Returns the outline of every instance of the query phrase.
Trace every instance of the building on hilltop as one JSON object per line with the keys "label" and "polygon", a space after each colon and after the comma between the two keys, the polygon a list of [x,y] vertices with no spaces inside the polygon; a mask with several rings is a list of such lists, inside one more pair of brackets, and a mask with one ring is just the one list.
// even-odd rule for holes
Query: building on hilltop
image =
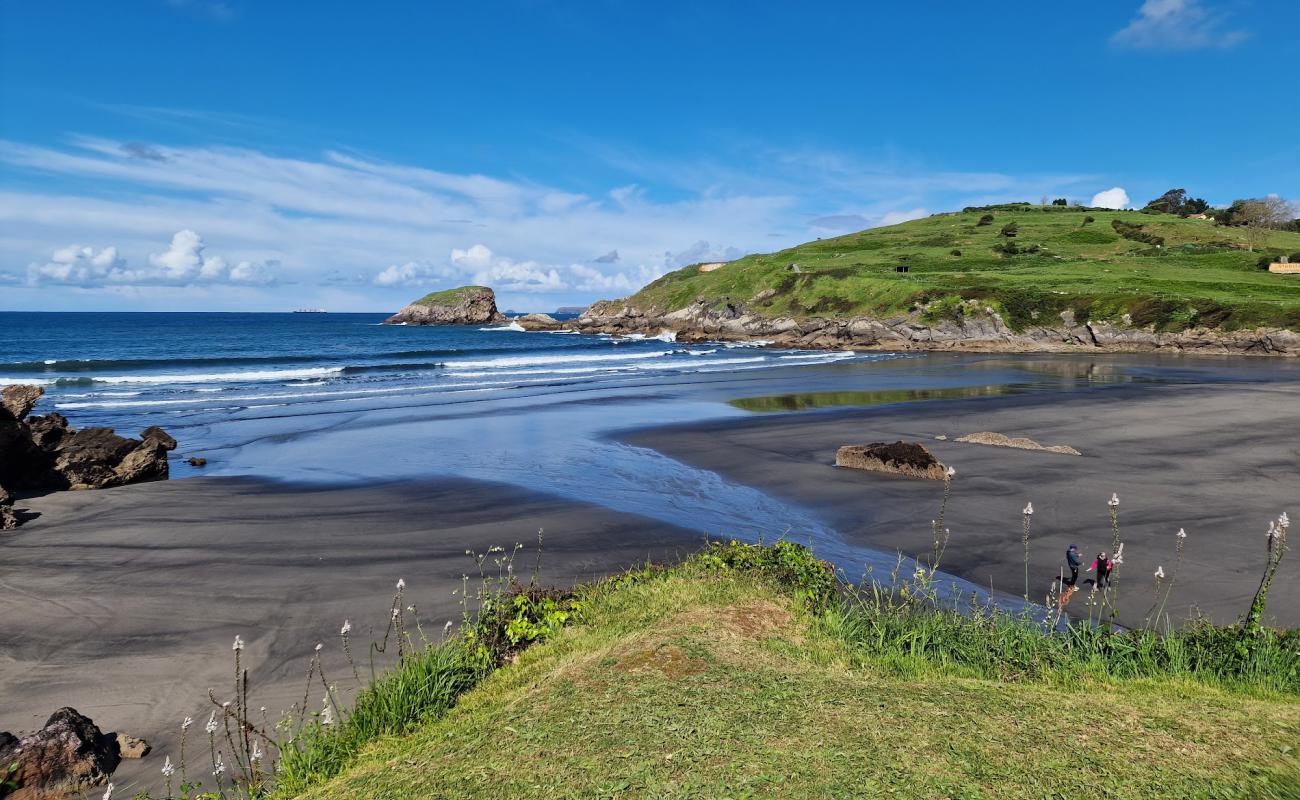
{"label": "building on hilltop", "polygon": [[1281,274],[1300,274],[1300,263],[1289,263],[1289,256],[1281,256],[1279,261],[1271,263],[1268,268],[1270,273]]}

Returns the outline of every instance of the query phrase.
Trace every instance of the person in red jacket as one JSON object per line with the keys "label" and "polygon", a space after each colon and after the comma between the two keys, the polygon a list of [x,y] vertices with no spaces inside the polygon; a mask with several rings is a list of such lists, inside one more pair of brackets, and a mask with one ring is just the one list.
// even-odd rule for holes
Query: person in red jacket
{"label": "person in red jacket", "polygon": [[1108,558],[1106,552],[1100,552],[1086,571],[1091,573],[1095,568],[1097,571],[1097,576],[1095,582],[1096,588],[1104,588],[1110,584],[1110,577],[1114,564],[1112,560]]}

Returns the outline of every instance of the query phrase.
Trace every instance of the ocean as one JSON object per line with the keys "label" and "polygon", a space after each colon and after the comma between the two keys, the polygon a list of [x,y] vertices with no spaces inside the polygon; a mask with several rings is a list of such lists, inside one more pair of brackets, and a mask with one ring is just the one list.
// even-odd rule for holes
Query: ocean
{"label": "ocean", "polygon": [[581,335],[567,332],[522,332],[517,326],[459,327],[388,326],[382,314],[264,313],[0,313],[0,384],[23,382],[43,385],[48,396],[41,408],[59,411],[83,424],[119,427],[130,433],[151,424],[193,425],[290,407],[301,413],[330,403],[389,398],[431,403],[472,394],[504,394],[532,387],[613,386],[639,379],[879,358],[838,352],[810,351],[772,352],[741,344],[680,345],[668,334],[655,338]]}

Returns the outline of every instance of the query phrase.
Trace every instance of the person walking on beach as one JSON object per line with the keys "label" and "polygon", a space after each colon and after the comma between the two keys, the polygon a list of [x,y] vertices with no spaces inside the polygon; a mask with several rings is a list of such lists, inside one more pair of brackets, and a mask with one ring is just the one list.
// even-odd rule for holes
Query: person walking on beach
{"label": "person walking on beach", "polygon": [[1065,555],[1067,564],[1071,574],[1069,580],[1065,582],[1069,586],[1075,586],[1078,579],[1079,570],[1081,566],[1081,556],[1077,544],[1071,544],[1068,548]]}
{"label": "person walking on beach", "polygon": [[1095,583],[1096,588],[1106,588],[1110,582],[1110,576],[1113,569],[1113,561],[1107,557],[1106,552],[1100,552],[1086,572],[1092,572],[1095,568],[1097,572]]}

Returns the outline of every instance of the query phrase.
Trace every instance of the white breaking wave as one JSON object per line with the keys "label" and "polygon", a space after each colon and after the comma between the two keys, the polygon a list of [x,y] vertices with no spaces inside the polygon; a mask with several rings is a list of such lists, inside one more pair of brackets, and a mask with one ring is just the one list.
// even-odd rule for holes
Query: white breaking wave
{"label": "white breaking wave", "polygon": [[659,334],[652,336],[648,336],[642,333],[637,333],[627,334],[619,338],[625,341],[633,341],[656,340],[668,343],[672,343],[676,342],[677,332],[666,329],[663,329]]}
{"label": "white breaking wave", "polygon": [[534,356],[505,357],[485,360],[451,361],[445,362],[448,369],[482,368],[493,369],[516,367],[542,366],[550,364],[565,364],[595,362],[626,361],[633,359],[660,358],[670,354],[666,351],[638,353],[613,354]]}
{"label": "white breaking wave", "polygon": [[152,385],[198,383],[272,381],[322,377],[342,373],[344,367],[297,369],[215,373],[101,376],[90,379],[96,383],[115,384],[148,384]]}
{"label": "white breaking wave", "polygon": [[524,332],[525,330],[518,322],[512,321],[508,324],[503,326],[478,328],[478,330],[483,332],[502,331],[507,331]]}

